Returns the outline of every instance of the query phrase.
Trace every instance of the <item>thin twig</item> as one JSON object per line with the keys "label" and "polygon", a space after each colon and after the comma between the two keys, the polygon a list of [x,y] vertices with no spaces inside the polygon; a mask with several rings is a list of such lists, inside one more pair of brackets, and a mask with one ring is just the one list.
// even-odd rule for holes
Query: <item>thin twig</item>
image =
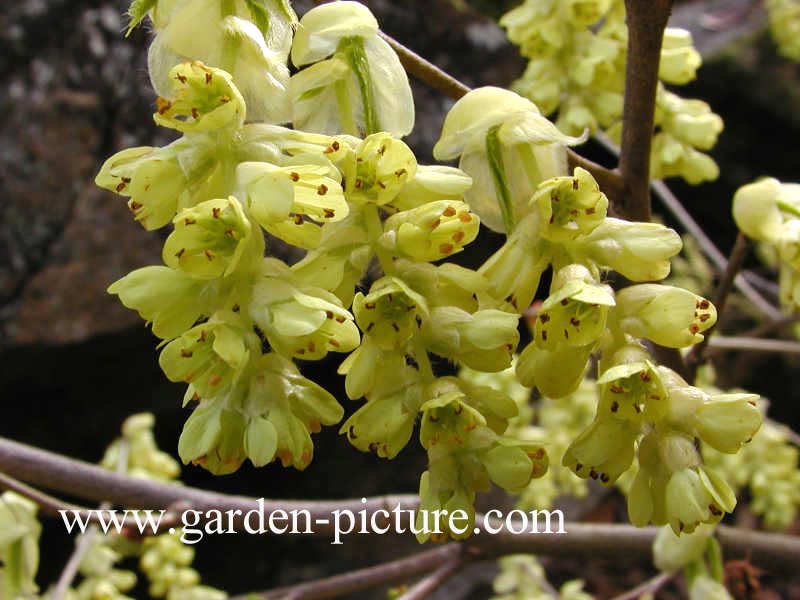
{"label": "thin twig", "polygon": [[[709,237],[705,233],[663,181],[657,180],[650,183],[656,195],[673,216],[682,224],[685,230],[697,240],[701,248],[720,272],[726,272],[728,265],[728,261]],[[741,273],[736,276],[734,284],[759,312],[768,318],[774,321],[783,317],[780,309],[763,297],[748,280],[747,274]]]}
{"label": "thin twig", "polygon": [[750,243],[746,236],[740,232],[731,253],[726,270],[723,274],[716,290],[713,301],[717,312],[717,324],[705,333],[704,339],[690,350],[685,360],[689,383],[693,382],[698,368],[705,360],[703,355],[711,337],[722,321],[728,297],[733,287],[733,283],[749,251]]}
{"label": "thin twig", "polygon": [[671,0],[625,0],[628,30],[628,41],[625,78],[625,88],[622,124],[621,150],[619,168],[622,178],[623,191],[619,207],[626,218],[637,221],[650,221],[651,216],[649,190],[650,180],[650,158],[654,124],[655,105],[662,40],[671,9]]}
{"label": "thin twig", "polygon": [[443,93],[454,100],[458,100],[470,91],[471,88],[410,49],[387,34],[380,32],[380,36],[393,48],[405,70],[420,80]]}
{"label": "thin twig", "polygon": [[[451,98],[457,101],[472,89],[437,66],[385,33],[381,32],[381,36],[392,48],[396,53],[406,71],[420,80]],[[622,180],[619,173],[615,170],[604,167],[568,149],[568,157],[570,168],[581,167],[589,171],[612,202],[617,202],[622,189]]]}
{"label": "thin twig", "polygon": [[741,351],[763,353],[779,353],[793,355],[800,355],[800,342],[739,336],[715,336],[709,343],[710,349],[716,352],[729,351]]}
{"label": "thin twig", "polygon": [[[331,537],[335,531],[335,511],[350,511],[358,515],[362,509],[368,520],[378,511],[406,511],[418,508],[419,498],[415,495],[401,495],[336,501],[270,500],[212,492],[186,486],[144,480],[118,474],[90,464],[0,437],[0,471],[33,485],[96,501],[106,500],[127,508],[167,509],[184,500],[193,510],[204,512],[214,509],[224,512],[262,510],[268,518],[273,511],[309,511],[313,535],[319,537]],[[563,527],[569,534],[549,535],[528,531],[516,534],[503,527],[495,534],[488,534],[486,523],[498,528],[502,524],[493,519],[487,521],[484,515],[476,515],[476,526],[485,532],[470,539],[469,544],[485,558],[520,552],[556,556],[589,557],[606,553],[613,548],[615,552],[643,560],[649,557],[657,528],[641,528],[625,525],[564,522]],[[773,570],[796,572],[800,569],[800,537],[728,528],[720,525],[717,529],[723,549],[731,555],[742,556],[749,552],[754,563],[768,565]],[[243,532],[243,516],[235,515],[234,526]],[[399,525],[407,528],[410,521],[406,512]],[[526,529],[518,521],[512,521],[513,528]]]}
{"label": "thin twig", "polygon": [[785,436],[787,441],[796,446],[800,447],[800,433],[796,432],[786,425],[768,417],[764,419],[764,422],[769,424],[773,427],[779,429]]}
{"label": "thin twig", "polygon": [[95,523],[99,522],[94,510],[77,505],[68,503],[45,493],[18,480],[0,472],[0,489],[11,491],[32,501],[38,506],[42,514],[50,516],[59,516],[61,511],[68,511],[72,514],[77,514],[82,522],[86,522]]}
{"label": "thin twig", "polygon": [[[53,594],[53,600],[64,600],[71,585],[79,570],[84,557],[91,548],[95,538],[99,531],[97,525],[93,525],[80,537],[72,554],[65,565],[55,587]],[[123,476],[127,469],[129,446],[126,438],[121,438],[119,445],[118,459],[116,473]],[[100,510],[109,510],[112,504],[108,502],[103,502],[100,506]]]}
{"label": "thin twig", "polygon": [[455,557],[418,582],[407,591],[399,597],[399,600],[424,600],[457,572],[462,565],[462,561],[459,557]]}
{"label": "thin twig", "polygon": [[785,327],[787,327],[796,323],[800,322],[800,313],[793,313],[795,314],[785,315],[778,319],[773,321],[768,321],[742,333],[741,336],[746,337],[752,337],[757,338],[766,336],[774,332],[778,332]]}
{"label": "thin twig", "polygon": [[455,543],[451,543],[410,556],[342,574],[253,594],[248,594],[231,598],[231,600],[247,600],[257,598],[267,600],[310,600],[336,597],[357,592],[429,572],[446,563],[455,559],[460,555],[461,546]]}
{"label": "thin twig", "polygon": [[646,594],[654,594],[675,577],[675,573],[661,573],[648,580],[635,588],[613,598],[612,600],[636,600]]}
{"label": "thin twig", "polygon": [[[680,200],[671,190],[663,180],[651,180],[651,191],[664,207],[681,225],[684,231],[690,235],[697,241],[700,248],[718,271],[722,274],[727,268],[728,260],[683,205]],[[752,304],[757,310],[770,320],[774,321],[783,318],[780,309],[762,295],[756,288],[760,287],[766,291],[766,287],[775,286],[774,282],[770,282],[751,272],[739,273],[734,281],[737,288]],[[598,131],[593,136],[595,140],[613,155],[619,156],[621,150],[604,132]]]}

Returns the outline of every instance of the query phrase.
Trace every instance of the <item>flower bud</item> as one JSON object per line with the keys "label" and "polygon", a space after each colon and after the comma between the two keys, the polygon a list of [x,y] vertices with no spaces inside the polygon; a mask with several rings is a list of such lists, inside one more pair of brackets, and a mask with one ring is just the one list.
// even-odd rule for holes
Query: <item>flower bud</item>
{"label": "flower bud", "polygon": [[738,452],[742,445],[750,441],[760,428],[762,421],[761,413],[756,405],[757,395],[753,394],[719,394],[712,397],[700,407],[694,419],[694,423],[701,439],[720,452],[733,453]]}
{"label": "flower bud", "polygon": [[534,343],[530,343],[519,356],[516,365],[516,372],[520,382],[527,387],[537,387],[542,394],[551,398],[562,398],[574,392],[578,387],[583,379],[587,363],[595,344],[579,347],[564,345],[557,346],[554,350],[541,349]]}
{"label": "flower bud", "polygon": [[741,231],[751,238],[758,241],[775,243],[780,239],[783,231],[783,217],[777,203],[781,190],[781,183],[773,178],[764,178],[739,188],[734,195],[732,208],[734,220]]}
{"label": "flower bud", "polygon": [[701,150],[709,150],[716,144],[718,136],[724,128],[724,124],[721,118],[713,112],[707,103],[697,99],[685,99],[671,93],[663,91],[658,98],[658,107],[662,114],[660,123],[663,130],[680,142]]}
{"label": "flower bud", "polygon": [[550,255],[539,233],[538,215],[532,214],[525,217],[514,230],[500,249],[495,252],[480,268],[478,272],[483,275],[490,281],[495,297],[504,299],[518,313],[524,312],[531,302],[539,286],[541,275],[549,265]]}
{"label": "flower bud", "polygon": [[429,349],[439,355],[454,359],[469,367],[487,372],[495,372],[505,370],[510,365],[513,352],[519,340],[519,334],[517,329],[518,319],[516,315],[493,309],[480,310],[472,314],[451,306],[436,308],[432,311],[430,318],[425,320],[422,331]]}
{"label": "flower bud", "polygon": [[250,459],[254,466],[259,467],[266,465],[272,461],[277,450],[278,438],[278,434],[274,426],[269,420],[262,417],[256,417],[249,420],[245,430],[243,443],[246,456]]}
{"label": "flower bud", "polygon": [[407,181],[390,205],[400,210],[407,210],[440,200],[459,200],[472,185],[472,178],[458,168],[439,165],[418,165],[414,177]]}
{"label": "flower bud", "polygon": [[733,600],[733,598],[724,585],[705,574],[700,574],[692,581],[689,587],[689,600]]}
{"label": "flower bud", "polygon": [[599,264],[611,268],[634,282],[661,280],[670,273],[670,258],[680,252],[682,245],[681,237],[673,230],[658,224],[650,223],[629,222],[614,218],[607,218],[588,235],[579,239],[581,250]]}
{"label": "flower bud", "polygon": [[501,488],[511,492],[519,492],[527,486],[531,479],[533,471],[533,462],[526,452],[521,447],[508,443],[499,442],[482,456],[482,461],[492,481]]}
{"label": "flower bud", "polygon": [[659,66],[659,78],[667,83],[678,85],[683,85],[695,79],[697,70],[702,62],[701,56],[693,46],[691,33],[683,29],[669,27],[665,29]]}
{"label": "flower bud", "polygon": [[690,563],[701,558],[705,552],[708,541],[714,533],[714,525],[700,524],[692,534],[676,535],[670,527],[665,526],[660,529],[653,544],[654,565],[660,570],[667,573],[681,570]]}
{"label": "flower bud", "polygon": [[681,348],[703,341],[703,332],[716,324],[716,309],[709,301],[682,288],[656,284],[642,284],[628,287],[617,293],[617,312],[621,328],[627,333],[635,337],[646,338],[660,345],[675,348]]}

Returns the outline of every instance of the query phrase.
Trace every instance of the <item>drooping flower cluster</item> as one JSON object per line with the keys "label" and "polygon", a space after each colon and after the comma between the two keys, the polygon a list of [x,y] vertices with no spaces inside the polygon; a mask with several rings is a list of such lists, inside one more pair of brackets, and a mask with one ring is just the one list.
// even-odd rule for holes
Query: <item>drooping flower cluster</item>
{"label": "drooping flower cluster", "polygon": [[[757,431],[761,418],[751,396],[710,397],[691,387],[670,370],[655,365],[640,339],[671,348],[684,348],[702,340],[702,333],[716,322],[716,311],[709,301],[683,289],[654,283],[637,283],[615,293],[602,277],[611,268],[634,282],[649,282],[667,277],[670,267],[669,259],[682,248],[676,232],[656,224],[626,222],[606,216],[608,202],[589,173],[577,167],[573,176],[556,176],[536,182],[541,173],[533,151],[546,152],[552,165],[566,162],[564,138],[556,138],[542,122],[534,106],[510,92],[475,90],[457,103],[448,115],[436,153],[451,139],[463,139],[462,166],[476,181],[485,180],[488,192],[498,204],[509,206],[504,223],[509,239],[482,267],[496,297],[505,299],[507,311],[522,312],[530,305],[545,269],[553,267],[549,296],[533,309],[532,340],[515,363],[519,381],[554,399],[568,396],[578,389],[592,355],[600,353],[597,383],[601,388],[595,420],[570,444],[562,462],[581,477],[591,477],[609,485],[630,468],[638,447],[640,471],[628,502],[632,520],[638,524],[669,522],[676,530],[693,529],[697,523],[717,520],[736,503],[732,492],[724,481],[705,471],[693,439],[702,439],[726,452],[734,452]],[[522,168],[535,192],[530,196],[507,183],[512,179],[504,169],[512,153],[531,157]],[[464,159],[469,148],[479,148],[483,138],[488,158],[481,171]],[[528,131],[525,140],[494,144],[492,140],[505,127]],[[700,505],[688,511],[678,495],[690,489],[697,491]],[[509,104],[508,117],[489,117],[505,103]],[[469,117],[486,113],[486,120]]]}
{"label": "drooping flower cluster", "polygon": [[[529,63],[524,75],[513,85],[516,91],[534,101],[547,116],[558,111],[556,125],[568,134],[579,135],[585,130],[592,132],[603,129],[619,142],[623,101],[627,35],[623,0],[598,0],[584,1],[527,0],[502,17],[501,23]],[[657,127],[651,154],[651,175],[655,178],[679,176],[694,184],[717,178],[718,168],[712,159],[704,153],[713,147],[723,126],[721,118],[712,112],[707,104],[699,100],[685,100],[667,90],[664,84],[683,85],[694,79],[702,59],[694,47],[689,32],[675,28],[666,28],[661,54],[655,123]]]}
{"label": "drooping flower cluster", "polygon": [[[430,468],[421,478],[422,503],[433,508],[458,506],[474,518],[474,494],[494,483],[517,491],[546,471],[547,458],[540,446],[503,435],[518,408],[506,395],[434,373],[429,353],[487,372],[507,369],[518,342],[518,316],[502,308],[484,274],[448,263],[430,264],[454,256],[477,237],[480,221],[468,204],[472,179],[459,168],[419,165],[411,149],[398,138],[413,128],[413,107],[408,82],[395,54],[379,36],[377,21],[360,2],[337,2],[311,9],[298,23],[284,2],[235,2],[228,12],[208,12],[211,2],[155,2],[131,11],[135,22],[149,12],[158,33],[150,54],[151,76],[160,95],[155,121],[183,135],[168,147],[125,149],[105,162],[96,183],[127,198],[134,217],[149,230],[172,224],[160,265],[136,270],[108,288],[127,306],[138,311],[163,341],[159,363],[170,380],[187,384],[185,402],[195,406],[178,443],[181,458],[220,474],[233,472],[248,458],[257,467],[277,460],[303,470],[314,456],[311,434],[342,419],[344,410],[329,392],[305,378],[294,361],[321,360],[331,353],[350,354],[341,365],[349,398],[367,400],[340,428],[355,447],[391,459],[406,446],[421,415],[421,442],[429,452]],[[266,253],[265,233],[307,252],[294,266]],[[207,21],[208,46],[194,51],[181,20],[190,17]],[[383,273],[363,291],[355,291],[374,259]],[[283,76],[288,56],[301,70],[288,80]],[[278,125],[292,119],[294,131]]]}
{"label": "drooping flower cluster", "polygon": [[781,54],[790,59],[796,61],[800,60],[800,15],[800,3],[796,0],[767,0],[766,5],[768,11],[770,27]]}
{"label": "drooping flower cluster", "polygon": [[780,295],[781,304],[786,311],[794,313],[800,306],[800,184],[792,183],[782,183],[773,178],[765,178],[738,188],[733,200],[733,217],[740,230],[751,239],[763,243],[767,250],[775,256],[779,273]]}

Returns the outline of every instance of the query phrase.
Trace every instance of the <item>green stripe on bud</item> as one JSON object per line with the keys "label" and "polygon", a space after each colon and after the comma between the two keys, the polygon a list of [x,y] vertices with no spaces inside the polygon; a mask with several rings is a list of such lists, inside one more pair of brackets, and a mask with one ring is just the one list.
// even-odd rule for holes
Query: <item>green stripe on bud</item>
{"label": "green stripe on bud", "polygon": [[485,141],[488,162],[492,175],[500,206],[506,233],[508,236],[512,233],[514,225],[514,217],[511,197],[506,175],[502,154],[502,148],[498,136],[500,125],[495,125],[487,130]]}
{"label": "green stripe on bud", "polygon": [[370,135],[381,131],[382,129],[376,108],[375,97],[368,58],[364,46],[364,39],[360,36],[352,36],[341,39],[337,50],[344,55],[347,62],[356,76],[363,106],[366,135]]}

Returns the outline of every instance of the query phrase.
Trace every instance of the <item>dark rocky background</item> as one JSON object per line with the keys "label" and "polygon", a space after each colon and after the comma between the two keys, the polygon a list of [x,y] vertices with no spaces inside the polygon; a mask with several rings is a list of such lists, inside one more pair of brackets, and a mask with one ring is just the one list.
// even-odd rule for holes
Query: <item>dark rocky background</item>
{"label": "dark rocky background", "polygon": [[[129,413],[147,410],[157,413],[157,437],[162,448],[174,454],[186,412],[180,408],[181,388],[165,381],[156,364],[155,340],[137,316],[104,292],[109,284],[136,267],[159,263],[162,238],[133,223],[123,200],[94,186],[92,180],[104,158],[127,146],[164,144],[171,138],[152,124],[153,98],[147,79],[145,53],[148,34],[144,27],[123,39],[125,0],[23,0],[0,4],[0,231],[0,435],[96,462]],[[701,72],[699,81],[683,93],[707,99],[726,120],[726,129],[714,154],[721,161],[723,179],[695,189],[676,184],[675,190],[725,251],[736,236],[728,213],[731,194],[737,186],[763,173],[798,181],[796,142],[800,121],[798,114],[798,67],[778,58],[770,40],[761,33],[762,9],[749,0],[681,3],[677,11],[694,29],[699,45],[715,56]],[[385,30],[470,85],[509,85],[525,65],[491,19],[515,2],[448,0],[370,0]],[[327,543],[304,539],[239,535],[209,539],[198,546],[197,565],[208,583],[238,594],[341,571],[413,551],[417,543],[352,538],[334,551]],[[424,469],[424,454],[412,445],[391,465],[355,451],[332,429],[318,436],[315,461],[303,474],[273,466],[259,470],[246,467],[236,476],[213,478],[198,468],[184,468],[184,480],[191,485],[267,497],[339,498],[416,490],[418,474]],[[781,358],[734,358],[720,366],[727,384],[743,384],[774,399],[775,415],[797,425],[798,387],[788,385],[797,368]],[[589,577],[591,590],[603,598],[633,586],[646,572],[597,560],[589,568],[567,563],[554,565],[556,578]],[[429,156],[450,101],[424,85],[415,85],[418,121],[410,142],[424,162]],[[57,577],[72,544],[52,521],[45,528],[40,582],[45,586]],[[467,597],[473,584],[491,580],[491,567],[473,569],[441,598]],[[332,385],[344,395],[332,361],[307,368],[310,378]],[[613,164],[600,148],[585,150],[597,160]],[[488,588],[477,586],[470,597],[487,598]],[[595,516],[613,514],[613,504]]]}

